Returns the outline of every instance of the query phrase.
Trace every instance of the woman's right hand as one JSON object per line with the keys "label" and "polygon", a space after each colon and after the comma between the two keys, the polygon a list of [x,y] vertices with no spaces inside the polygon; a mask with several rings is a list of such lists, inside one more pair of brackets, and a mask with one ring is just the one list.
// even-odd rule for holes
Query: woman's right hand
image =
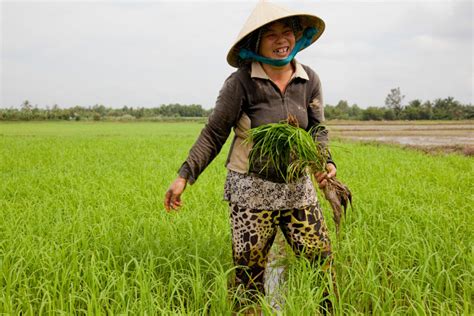
{"label": "woman's right hand", "polygon": [[326,168],[327,172],[316,172],[315,175],[316,180],[320,189],[322,189],[326,186],[329,179],[335,177],[337,172],[336,166],[332,163],[327,163]]}
{"label": "woman's right hand", "polygon": [[170,186],[165,195],[164,205],[167,211],[171,209],[175,210],[179,208],[182,204],[181,197],[181,195],[185,189],[186,188],[187,180],[181,177],[177,177],[174,181]]}

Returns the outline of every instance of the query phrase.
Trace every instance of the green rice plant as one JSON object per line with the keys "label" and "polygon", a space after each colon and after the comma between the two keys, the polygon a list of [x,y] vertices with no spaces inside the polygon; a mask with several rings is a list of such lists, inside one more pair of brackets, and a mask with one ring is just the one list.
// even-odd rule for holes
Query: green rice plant
{"label": "green rice plant", "polygon": [[[216,159],[184,194],[184,205],[179,212],[165,212],[162,205],[163,195],[203,126],[197,123],[37,122],[0,123],[0,315],[103,315],[231,315],[241,297],[229,289],[233,268],[228,205],[222,202],[222,191],[226,171],[223,167],[230,145],[229,141]],[[327,221],[335,258],[334,263],[340,297],[334,306],[334,315],[473,315],[473,214],[474,158],[454,154],[434,156],[386,145],[338,141],[332,143],[331,154],[338,164],[338,173],[357,195],[357,212],[348,213],[341,238],[335,238],[334,222]],[[290,260],[288,276],[281,291],[281,315],[318,315],[322,294],[321,282],[317,268],[309,267],[304,260]],[[324,217],[330,216],[328,203],[321,199]],[[267,315],[275,313],[268,302],[261,307]]]}
{"label": "green rice plant", "polygon": [[[326,168],[326,162],[329,155],[327,148],[314,140],[313,136],[318,134],[317,126],[307,131],[299,127],[295,117],[290,115],[287,121],[276,123],[272,123],[256,127],[249,130],[247,142],[254,142],[249,155],[249,168],[251,171],[256,163],[260,167],[259,173],[268,173],[268,170],[273,169],[288,183],[299,178],[308,170],[312,174],[319,172],[324,172]],[[333,213],[333,218],[336,224],[336,230],[339,232],[341,217],[347,209],[349,204],[352,205],[352,194],[348,187],[336,178],[327,179],[327,185],[323,188],[324,196],[330,203]]]}
{"label": "green rice plant", "polygon": [[287,182],[295,181],[298,178],[308,169],[313,173],[325,170],[328,153],[324,148],[314,141],[313,136],[315,130],[312,129],[308,132],[301,128],[292,125],[287,122],[280,122],[263,125],[250,129],[248,135],[247,142],[254,142],[249,155],[250,170],[258,163],[259,173],[266,172],[269,168],[274,168],[278,174]]}

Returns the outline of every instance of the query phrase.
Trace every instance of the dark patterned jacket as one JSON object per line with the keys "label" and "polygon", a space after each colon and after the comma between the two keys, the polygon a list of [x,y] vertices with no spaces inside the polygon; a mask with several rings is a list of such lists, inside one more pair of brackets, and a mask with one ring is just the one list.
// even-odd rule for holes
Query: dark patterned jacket
{"label": "dark patterned jacket", "polygon": [[[271,171],[263,175],[257,164],[253,164],[253,170],[249,170],[249,163],[248,158],[252,145],[244,142],[247,130],[261,125],[279,122],[287,119],[289,114],[296,116],[300,127],[308,131],[313,127],[319,127],[314,139],[320,144],[326,148],[328,139],[327,130],[321,124],[324,120],[324,114],[321,84],[318,76],[311,68],[294,61],[295,72],[283,94],[275,83],[268,77],[259,63],[255,62],[245,67],[240,68],[226,79],[217,99],[215,107],[200,135],[190,151],[188,157],[179,170],[179,175],[192,184],[220,151],[233,127],[235,134],[226,163],[228,169],[241,173],[253,173],[274,182],[282,182],[281,177]],[[327,162],[333,163],[330,153]]]}

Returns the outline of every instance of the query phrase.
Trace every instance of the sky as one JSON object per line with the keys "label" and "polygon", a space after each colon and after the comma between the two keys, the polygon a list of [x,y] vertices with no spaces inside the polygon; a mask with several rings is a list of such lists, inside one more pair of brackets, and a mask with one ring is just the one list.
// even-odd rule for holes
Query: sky
{"label": "sky", "polygon": [[[169,103],[200,104],[207,109],[213,107],[223,82],[235,69],[227,64],[226,55],[257,1],[46,1],[0,1],[0,74],[0,108],[19,107],[26,100],[40,107],[58,105],[62,107],[104,105],[108,107],[155,107]],[[319,40],[296,56],[297,60],[315,70],[321,79],[325,104],[335,105],[340,99],[364,108],[371,106],[383,106],[390,89],[400,87],[405,103],[415,99],[426,101],[450,96],[465,104],[474,104],[473,93],[474,68],[473,7],[472,1],[457,0],[369,1],[272,1],[279,5],[317,15],[326,22],[326,30]]]}

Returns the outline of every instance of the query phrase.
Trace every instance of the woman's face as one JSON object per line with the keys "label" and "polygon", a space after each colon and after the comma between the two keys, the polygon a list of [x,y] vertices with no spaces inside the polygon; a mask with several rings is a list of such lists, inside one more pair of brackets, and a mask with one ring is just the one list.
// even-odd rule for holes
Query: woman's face
{"label": "woman's face", "polygon": [[259,45],[259,49],[258,53],[262,56],[274,59],[284,59],[290,54],[293,49],[295,45],[295,36],[292,28],[288,25],[278,21],[273,23],[266,27],[262,33]]}

